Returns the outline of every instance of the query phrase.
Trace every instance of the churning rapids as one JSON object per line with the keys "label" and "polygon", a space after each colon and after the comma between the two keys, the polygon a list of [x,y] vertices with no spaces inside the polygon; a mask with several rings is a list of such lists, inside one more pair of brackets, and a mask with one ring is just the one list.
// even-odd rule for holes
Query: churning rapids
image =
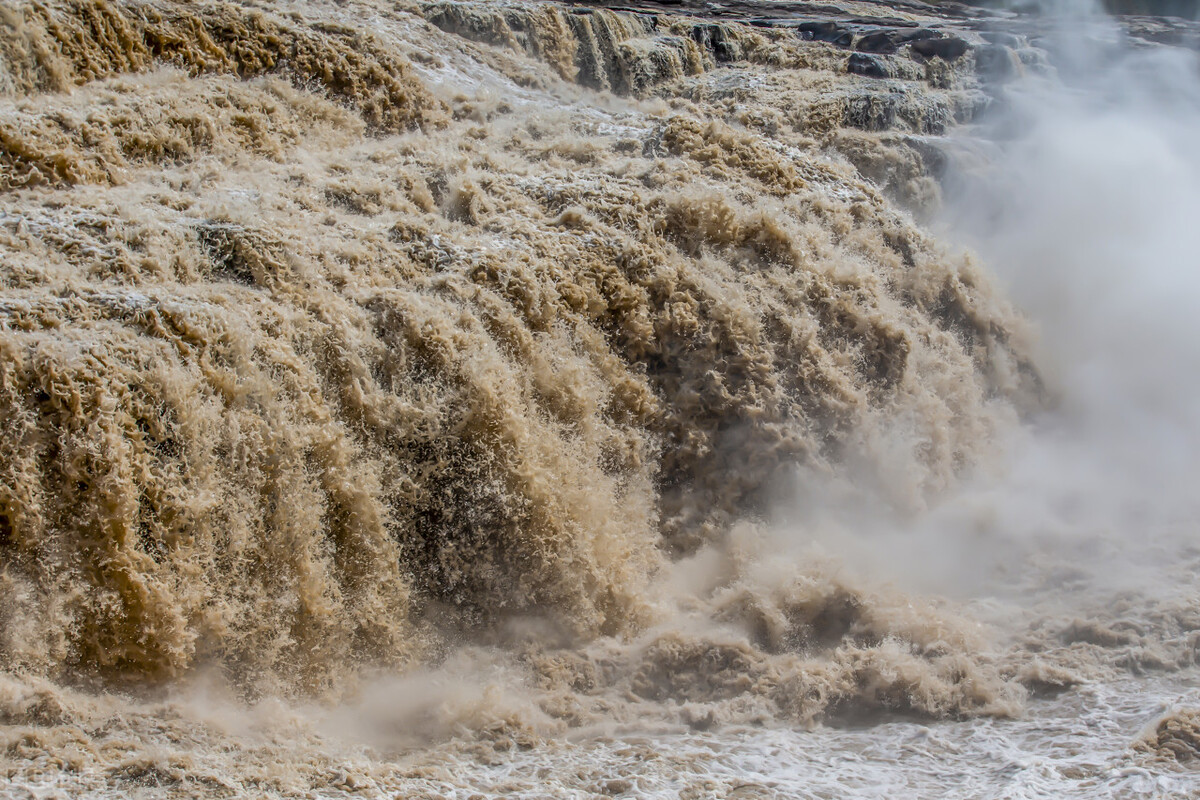
{"label": "churning rapids", "polygon": [[1085,2],[1023,12],[915,2],[591,4],[387,1],[0,0],[0,797],[1200,797],[1200,535],[1200,313],[1200,73],[1195,25],[1172,17],[1108,18]]}

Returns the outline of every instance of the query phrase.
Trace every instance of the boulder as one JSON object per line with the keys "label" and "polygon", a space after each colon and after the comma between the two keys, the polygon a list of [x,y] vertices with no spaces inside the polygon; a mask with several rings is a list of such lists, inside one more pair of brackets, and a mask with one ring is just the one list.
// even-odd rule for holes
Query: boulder
{"label": "boulder", "polygon": [[795,27],[802,39],[827,42],[840,46],[848,47],[853,44],[854,36],[853,32],[847,28],[831,21],[804,22]]}
{"label": "boulder", "polygon": [[847,71],[852,74],[875,78],[884,78],[890,76],[886,66],[877,58],[861,53],[853,53],[847,63]]}
{"label": "boulder", "polygon": [[926,58],[938,57],[948,62],[956,60],[961,57],[970,49],[970,45],[964,40],[955,36],[941,36],[943,37],[912,42],[910,46],[914,52]]}
{"label": "boulder", "polygon": [[935,38],[942,35],[938,32],[927,29],[883,29],[870,32],[860,37],[856,43],[855,48],[862,52],[885,54],[892,54],[898,51],[901,46],[912,42]]}

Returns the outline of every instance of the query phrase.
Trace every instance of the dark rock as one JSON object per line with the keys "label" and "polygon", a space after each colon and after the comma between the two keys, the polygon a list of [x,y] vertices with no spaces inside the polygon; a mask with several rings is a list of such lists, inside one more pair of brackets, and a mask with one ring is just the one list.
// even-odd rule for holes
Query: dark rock
{"label": "dark rock", "polygon": [[1011,78],[1016,72],[1016,61],[1015,54],[1008,47],[997,44],[993,44],[975,48],[975,64],[976,72],[980,77],[990,81],[999,81]]}
{"label": "dark rock", "polygon": [[886,78],[889,74],[884,64],[875,57],[861,53],[853,53],[847,63],[847,69],[849,73],[875,78]]}
{"label": "dark rock", "polygon": [[853,34],[849,29],[830,21],[802,23],[795,28],[803,38],[810,40],[828,42],[839,46],[848,47],[853,44]]}
{"label": "dark rock", "polygon": [[862,52],[885,54],[895,53],[903,44],[939,37],[940,33],[928,29],[904,30],[885,29],[869,33],[861,37],[856,44],[856,49]]}
{"label": "dark rock", "polygon": [[872,53],[884,53],[888,54],[895,53],[898,47],[896,32],[892,31],[878,31],[861,37],[855,44],[855,48],[861,52]]}
{"label": "dark rock", "polygon": [[963,39],[953,36],[944,36],[944,37],[913,42],[911,46],[913,51],[927,58],[939,57],[946,61],[953,61],[961,57],[970,49],[970,45]]}

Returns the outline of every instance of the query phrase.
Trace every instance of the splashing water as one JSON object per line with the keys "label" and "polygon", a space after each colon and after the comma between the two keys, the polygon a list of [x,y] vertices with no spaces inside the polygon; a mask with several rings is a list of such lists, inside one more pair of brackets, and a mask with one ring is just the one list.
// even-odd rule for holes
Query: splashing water
{"label": "splashing water", "polygon": [[[1095,63],[1087,48],[1012,49],[1025,74],[997,87],[973,70],[987,43],[949,60],[907,48],[880,57],[886,78],[856,74],[840,46],[775,28],[544,4],[62,2],[0,6],[0,281],[0,732],[7,780],[24,791],[110,796],[311,794],[740,796],[997,796],[1185,795],[1196,698],[1183,694],[1200,644],[1191,538],[1194,416],[1188,389],[1196,191],[1194,57],[1158,49]],[[999,141],[976,174],[951,159],[940,186],[929,175],[947,135]],[[1034,324],[1013,310],[979,263],[935,241],[914,219],[934,219],[944,241],[969,241]],[[1120,32],[1097,19],[1095,40],[1122,42]]]}

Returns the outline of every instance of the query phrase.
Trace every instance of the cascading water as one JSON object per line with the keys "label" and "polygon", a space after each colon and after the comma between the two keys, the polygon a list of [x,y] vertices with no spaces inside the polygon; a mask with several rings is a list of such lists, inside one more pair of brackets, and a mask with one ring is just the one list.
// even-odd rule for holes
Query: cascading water
{"label": "cascading water", "polygon": [[[56,2],[0,5],[0,760],[13,792],[57,789],[84,796],[455,795],[822,796],[839,786],[861,796],[994,791],[1117,796],[1148,784],[1179,793],[1197,727],[1182,688],[1194,673],[1200,614],[1194,595],[1190,378],[1190,227],[1200,169],[1187,144],[1197,129],[1193,56],[1156,50],[1111,57],[1082,84],[1084,52],[1013,34],[925,20],[878,38],[897,12],[879,3],[844,32],[794,28],[549,4]],[[899,762],[902,752],[958,771],[917,779]],[[1123,33],[1100,24],[1095,39],[1121,49]],[[1071,748],[1079,725],[1094,728],[1094,742]]]}

